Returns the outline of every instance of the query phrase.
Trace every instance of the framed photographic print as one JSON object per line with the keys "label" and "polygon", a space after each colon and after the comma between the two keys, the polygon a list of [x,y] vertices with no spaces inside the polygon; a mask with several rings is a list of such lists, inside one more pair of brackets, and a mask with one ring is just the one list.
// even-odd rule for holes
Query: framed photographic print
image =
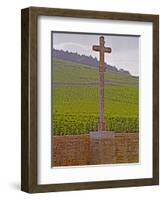
{"label": "framed photographic print", "polygon": [[159,185],[159,19],[159,15],[90,11],[49,8],[30,7],[21,10],[21,45],[22,51],[21,58],[22,62],[21,83],[22,104],[21,141],[21,190],[31,193],[104,188],[138,186]]}

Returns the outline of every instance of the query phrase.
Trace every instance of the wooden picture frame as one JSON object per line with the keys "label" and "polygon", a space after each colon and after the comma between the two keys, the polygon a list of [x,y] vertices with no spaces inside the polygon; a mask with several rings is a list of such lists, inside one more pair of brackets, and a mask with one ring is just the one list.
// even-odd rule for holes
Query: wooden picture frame
{"label": "wooden picture frame", "polygon": [[[75,10],[52,8],[30,7],[28,8],[22,9],[21,14],[21,190],[29,193],[48,192],[90,189],[99,189],[106,188],[125,187],[138,186],[159,185],[159,15],[143,14],[139,14],[93,11]],[[152,22],[153,26],[153,151],[153,174],[152,178],[131,179],[125,180],[99,181],[52,184],[37,184],[38,173],[37,166],[38,168],[37,157],[37,141],[38,137],[37,128],[37,119],[38,115],[37,100],[37,90],[38,86],[37,79],[37,72],[38,68],[37,63],[37,20],[39,16],[57,16],[89,19],[116,20],[147,22]]]}

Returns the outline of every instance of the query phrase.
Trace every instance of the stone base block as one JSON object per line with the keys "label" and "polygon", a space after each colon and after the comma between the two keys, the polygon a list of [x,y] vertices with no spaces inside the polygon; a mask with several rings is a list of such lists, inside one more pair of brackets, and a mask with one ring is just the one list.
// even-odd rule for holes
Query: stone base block
{"label": "stone base block", "polygon": [[115,163],[115,158],[116,160],[115,153],[115,139],[114,141],[115,134],[114,132],[104,131],[100,131],[95,132],[90,132],[90,155],[91,155],[90,159],[90,163],[94,165],[95,164],[106,164]]}

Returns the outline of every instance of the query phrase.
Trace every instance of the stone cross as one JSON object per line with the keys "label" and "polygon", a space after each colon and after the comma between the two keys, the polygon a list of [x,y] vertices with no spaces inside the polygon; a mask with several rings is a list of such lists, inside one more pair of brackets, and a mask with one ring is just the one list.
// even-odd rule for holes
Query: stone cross
{"label": "stone cross", "polygon": [[93,45],[93,50],[95,51],[99,51],[100,55],[99,56],[99,88],[100,104],[100,108],[99,121],[98,130],[99,132],[104,131],[106,131],[106,125],[104,117],[104,77],[105,67],[106,69],[104,59],[104,53],[111,53],[111,48],[107,47],[104,46],[105,43],[104,38],[102,35],[99,39],[100,44],[99,46],[95,45]]}

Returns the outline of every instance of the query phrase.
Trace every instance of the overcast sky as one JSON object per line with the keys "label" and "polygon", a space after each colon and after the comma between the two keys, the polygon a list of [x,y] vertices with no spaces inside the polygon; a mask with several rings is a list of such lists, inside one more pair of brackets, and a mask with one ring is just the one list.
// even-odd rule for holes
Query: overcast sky
{"label": "overcast sky", "polygon": [[[107,35],[103,34],[105,41],[105,46],[107,47],[111,47],[112,51],[112,53],[108,54],[109,53],[105,53],[105,62],[106,62],[111,65],[115,66],[119,69],[122,68],[129,71],[132,75],[138,76],[139,74],[139,37],[137,36]],[[53,35],[53,48],[66,51],[67,50],[71,52],[77,52],[78,54],[91,55],[99,60],[99,53],[94,51],[92,51],[92,46],[95,45],[99,45],[99,38],[102,34],[88,34],[66,33],[60,33],[54,32]]]}

